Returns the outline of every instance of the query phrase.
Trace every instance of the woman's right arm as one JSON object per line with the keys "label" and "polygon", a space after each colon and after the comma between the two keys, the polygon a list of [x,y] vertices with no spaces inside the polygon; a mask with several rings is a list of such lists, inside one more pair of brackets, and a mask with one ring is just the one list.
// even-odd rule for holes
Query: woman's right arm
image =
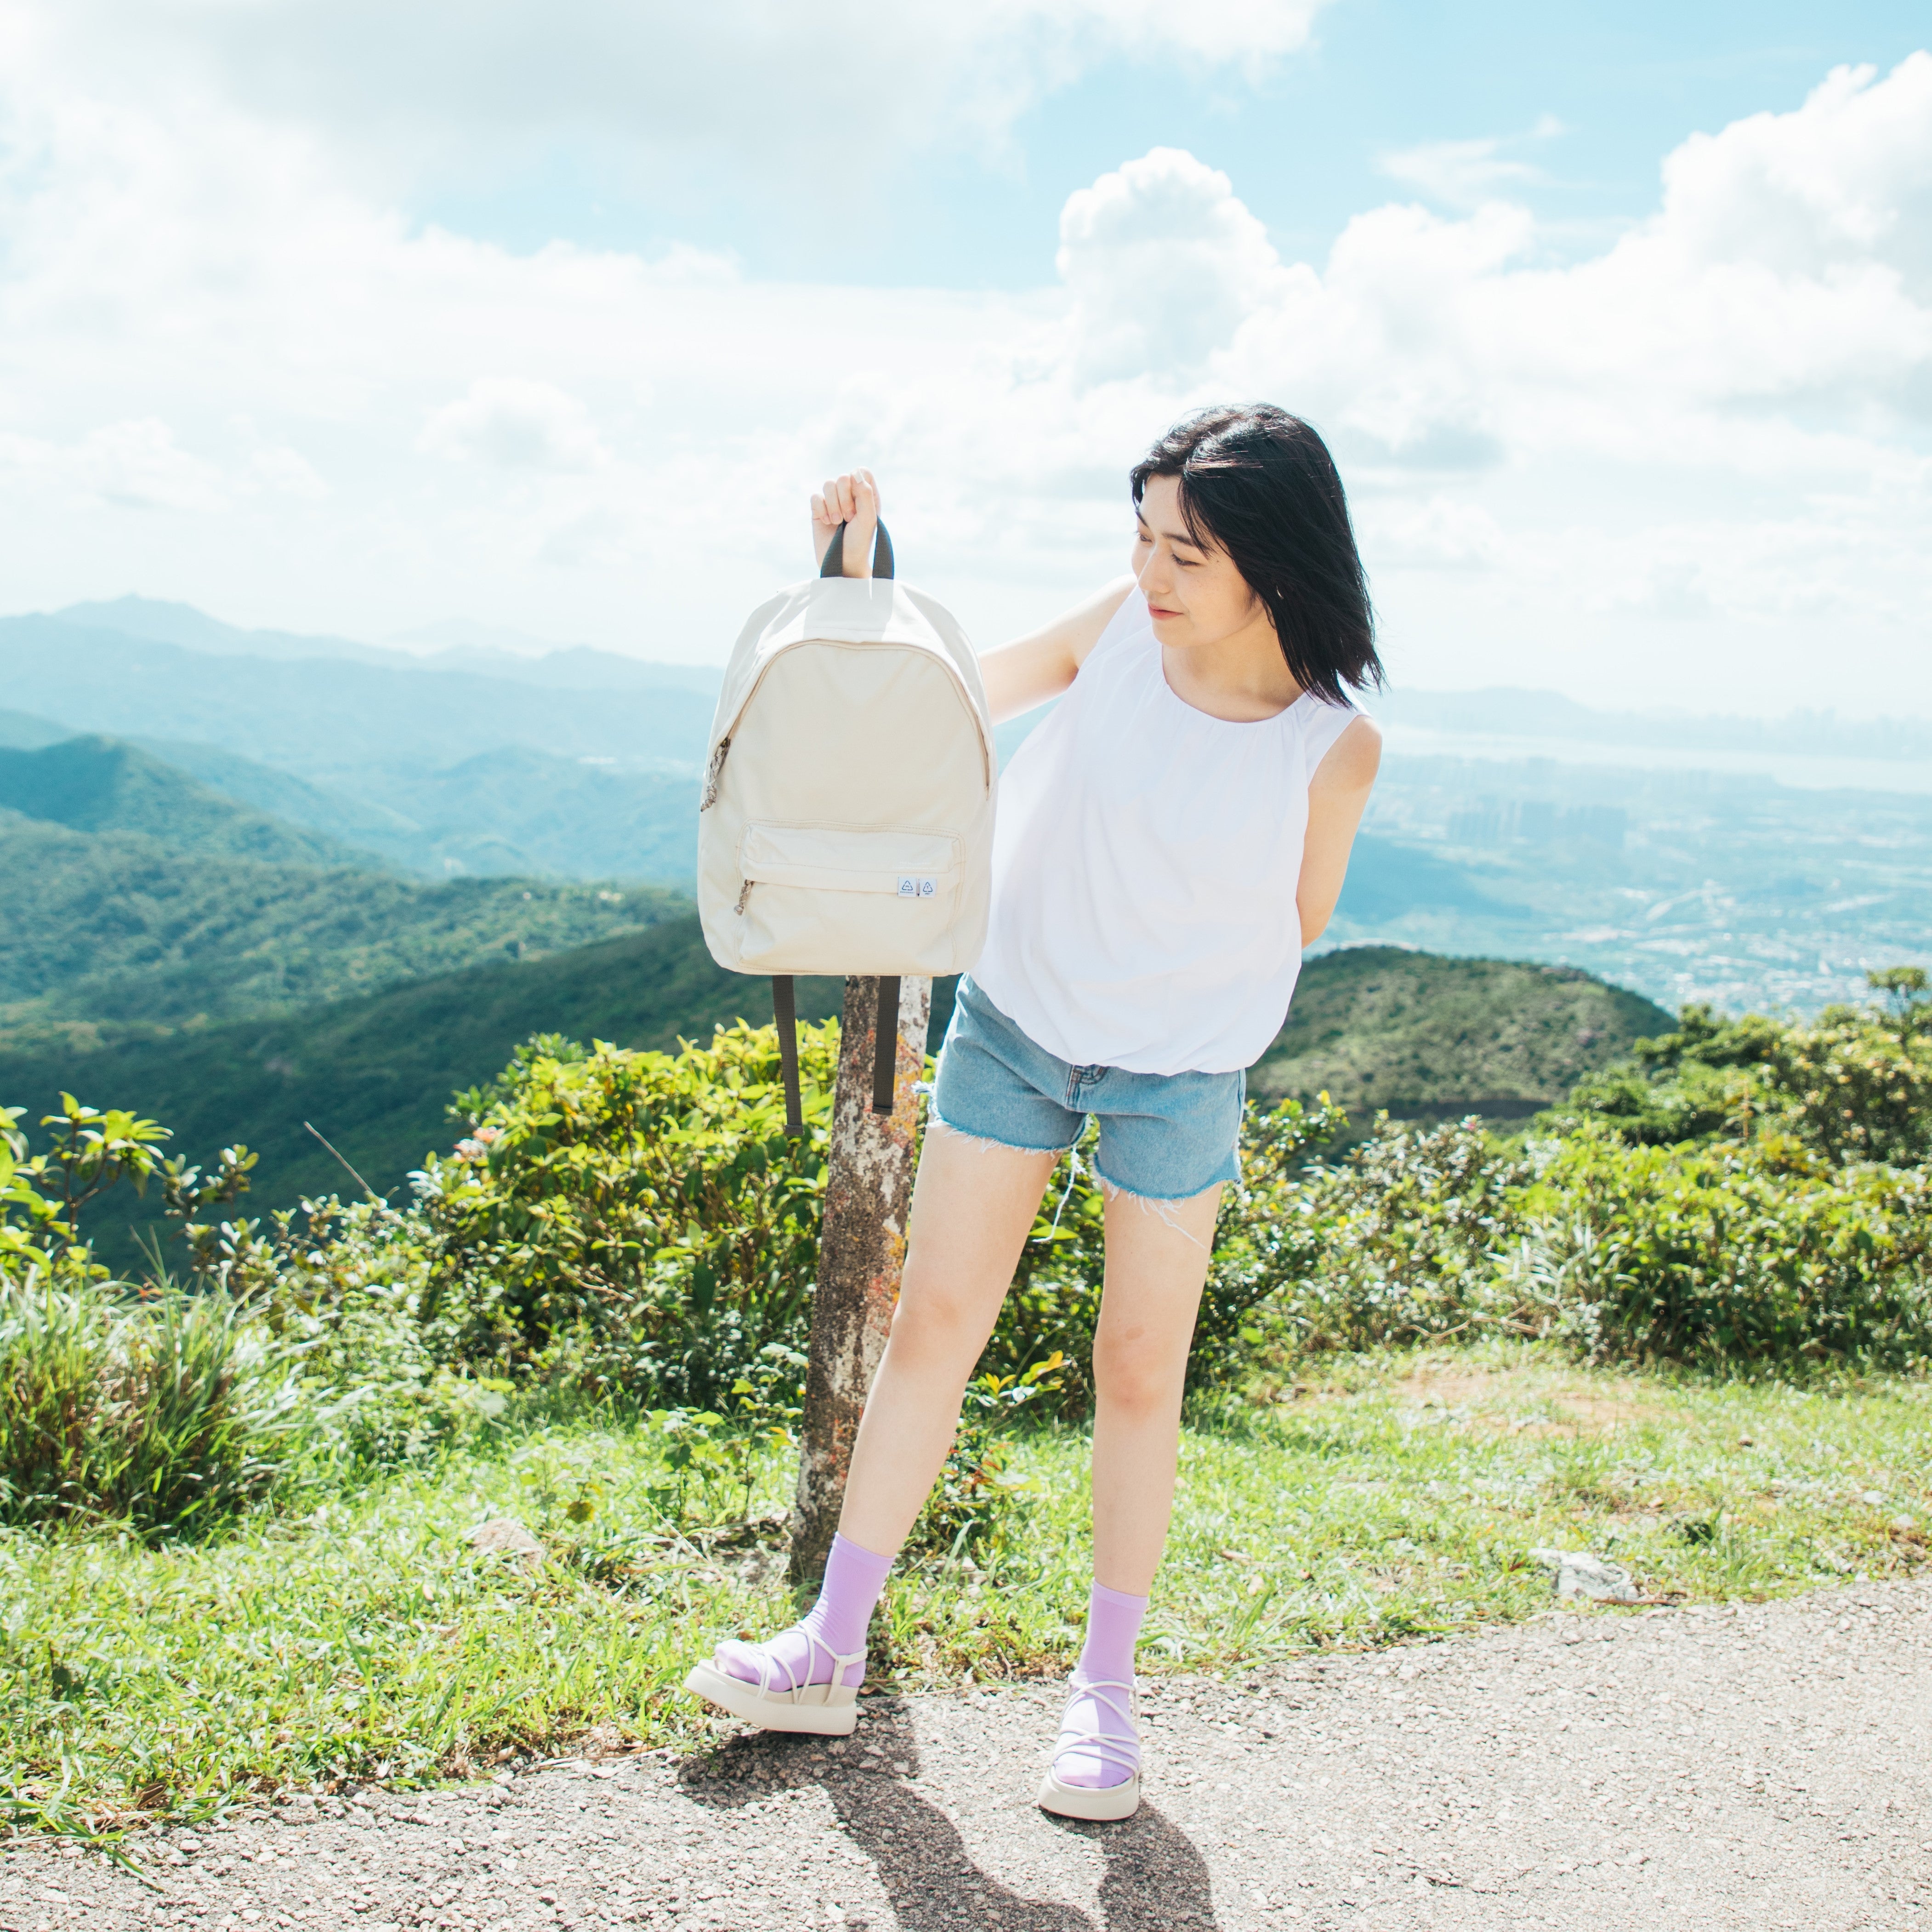
{"label": "woman's right arm", "polygon": [[1135,580],[1130,575],[1119,579],[1040,630],[980,655],[979,661],[992,718],[995,724],[1023,714],[1061,694],[1069,687],[1107,625],[1135,589]]}

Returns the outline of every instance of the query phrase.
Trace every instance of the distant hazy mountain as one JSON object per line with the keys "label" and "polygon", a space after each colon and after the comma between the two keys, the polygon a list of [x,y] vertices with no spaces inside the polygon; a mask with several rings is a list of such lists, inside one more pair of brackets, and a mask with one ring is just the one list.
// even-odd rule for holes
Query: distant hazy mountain
{"label": "distant hazy mountain", "polygon": [[226,655],[214,661],[204,650],[85,627],[59,617],[0,619],[0,687],[22,708],[62,717],[77,730],[198,741],[328,783],[330,774],[373,765],[436,768],[514,744],[563,756],[601,756],[633,763],[652,760],[692,768],[701,761],[712,702],[701,693],[671,687],[550,690],[507,678],[406,666],[389,653],[380,663],[357,658]]}
{"label": "distant hazy mountain", "polygon": [[321,786],[214,747],[171,740],[147,740],[142,748],[226,797],[416,872],[439,879],[454,875],[593,879],[632,878],[688,887],[694,872],[697,783],[694,779],[566,759],[511,745],[441,769],[369,765],[340,775],[338,786]]}
{"label": "distant hazy mountain", "polygon": [[1642,747],[1767,752],[1912,761],[1932,758],[1932,721],[1907,718],[1870,720],[1844,720],[1828,712],[1798,711],[1774,720],[1666,712],[1596,710],[1553,693],[1499,687],[1468,693],[1396,689],[1374,700],[1370,708],[1384,722],[1468,736],[1545,738]]}
{"label": "distant hazy mountain", "polygon": [[244,807],[134,744],[100,736],[71,737],[33,750],[0,750],[0,804],[32,819],[88,833],[116,831],[145,834],[172,852],[243,858],[269,863],[365,868],[379,863],[371,854]]}
{"label": "distant hazy mountain", "polygon": [[1492,920],[1525,921],[1529,916],[1521,906],[1496,898],[1467,867],[1417,846],[1364,832],[1358,836],[1336,914],[1338,921],[1371,927],[1415,911],[1479,914]]}
{"label": "distant hazy mountain", "polygon": [[137,738],[130,741],[225,797],[281,819],[417,870],[442,873],[414,821],[356,792],[322,787],[213,745],[184,740]]}
{"label": "distant hazy mountain", "polygon": [[0,748],[32,750],[74,735],[70,728],[28,714],[0,708]]}
{"label": "distant hazy mountain", "polygon": [[402,633],[382,646],[332,635],[241,628],[224,623],[187,604],[129,596],[116,599],[80,602],[53,613],[60,621],[214,655],[287,662],[325,659],[367,663],[390,669],[466,672],[556,690],[692,691],[715,699],[722,678],[718,668],[664,664],[581,645],[555,646],[512,629],[452,620]]}
{"label": "distant hazy mountain", "polygon": [[682,690],[698,692],[715,700],[722,681],[721,667],[667,664],[582,645],[558,645],[503,627],[451,620],[399,634],[392,642],[433,649],[414,651],[415,661],[427,668],[472,671],[554,689]]}
{"label": "distant hazy mountain", "polygon": [[[560,877],[645,879],[688,887],[694,876],[698,786],[695,778],[615,768],[509,745],[435,771],[404,768],[364,772],[362,794],[412,825],[415,843],[433,855],[430,870],[456,868],[475,874],[516,873]],[[400,843],[376,849],[404,851]]]}
{"label": "distant hazy mountain", "polygon": [[320,658],[341,659],[386,664],[397,661],[400,654],[343,638],[236,627],[208,616],[190,605],[130,595],[113,599],[78,602],[52,614],[58,620],[85,629],[113,632],[124,636],[178,646],[208,655],[260,658],[287,661]]}

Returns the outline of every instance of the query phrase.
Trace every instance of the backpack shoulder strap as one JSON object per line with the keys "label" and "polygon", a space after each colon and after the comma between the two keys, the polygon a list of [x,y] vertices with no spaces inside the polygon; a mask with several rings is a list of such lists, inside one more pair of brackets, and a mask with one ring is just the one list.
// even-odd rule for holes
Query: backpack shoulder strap
{"label": "backpack shoulder strap", "polygon": [[878,1115],[890,1115],[894,1111],[901,979],[896,976],[882,976],[878,979],[876,1006],[874,1080],[872,1111]]}
{"label": "backpack shoulder strap", "polygon": [[796,1020],[795,985],[790,975],[774,975],[772,981],[774,1017],[779,1047],[786,1111],[785,1131],[788,1136],[802,1136],[804,1133]]}

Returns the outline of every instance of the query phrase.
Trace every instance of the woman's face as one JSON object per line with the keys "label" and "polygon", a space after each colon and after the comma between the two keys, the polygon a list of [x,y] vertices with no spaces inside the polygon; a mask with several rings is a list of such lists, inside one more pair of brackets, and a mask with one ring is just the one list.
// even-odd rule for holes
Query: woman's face
{"label": "woman's face", "polygon": [[1216,546],[1204,547],[1190,534],[1179,506],[1179,479],[1158,476],[1148,480],[1138,513],[1131,566],[1148,603],[1156,638],[1164,647],[1184,649],[1222,642],[1260,623],[1268,626],[1267,612],[1226,553]]}

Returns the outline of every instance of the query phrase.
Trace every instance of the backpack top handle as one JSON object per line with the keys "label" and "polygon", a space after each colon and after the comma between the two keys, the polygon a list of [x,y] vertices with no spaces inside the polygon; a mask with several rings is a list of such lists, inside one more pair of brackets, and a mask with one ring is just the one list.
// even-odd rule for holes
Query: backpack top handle
{"label": "backpack top handle", "polygon": [[[878,524],[871,575],[875,578],[892,579],[895,573],[894,551],[886,527],[881,520]],[[842,545],[848,524],[842,521],[827,547],[822,564],[820,577],[830,578],[842,576]]]}

